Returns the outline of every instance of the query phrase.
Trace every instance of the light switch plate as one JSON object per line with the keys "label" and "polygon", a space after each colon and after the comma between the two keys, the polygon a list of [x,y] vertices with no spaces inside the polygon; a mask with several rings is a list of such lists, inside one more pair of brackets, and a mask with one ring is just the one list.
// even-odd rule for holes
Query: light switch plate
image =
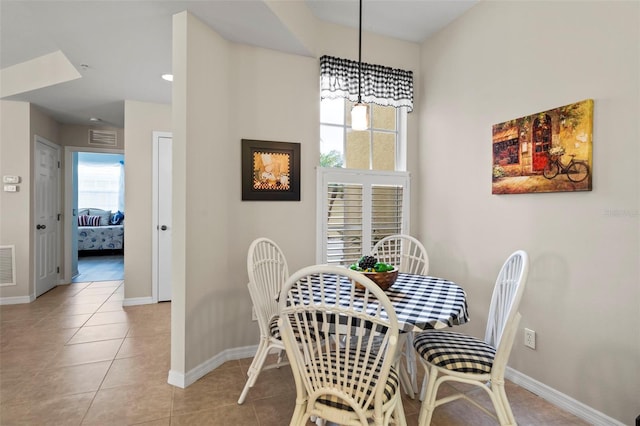
{"label": "light switch plate", "polygon": [[4,176],[3,177],[3,183],[15,184],[20,183],[20,176],[6,175]]}
{"label": "light switch plate", "polygon": [[7,192],[17,192],[17,185],[4,185],[4,191]]}

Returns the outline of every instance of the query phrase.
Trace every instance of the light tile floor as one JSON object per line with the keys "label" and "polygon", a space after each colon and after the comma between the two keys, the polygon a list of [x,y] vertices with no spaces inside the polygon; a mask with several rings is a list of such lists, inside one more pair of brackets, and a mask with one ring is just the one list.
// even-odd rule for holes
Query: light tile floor
{"label": "light tile floor", "polygon": [[[153,426],[184,425],[277,426],[288,425],[293,409],[295,394],[294,382],[289,367],[264,371],[241,407],[236,402],[245,381],[250,359],[227,362],[184,390],[167,384],[167,376],[170,365],[170,303],[127,307],[122,307],[123,281],[76,283],[57,287],[29,304],[0,306],[0,424],[5,426],[32,425],[148,425]],[[588,424],[515,385],[509,383],[508,392],[515,415],[520,425],[584,425]],[[436,409],[432,425],[495,425],[494,420],[463,400]],[[416,425],[419,408],[418,401],[404,399],[404,406],[409,425]]]}
{"label": "light tile floor", "polygon": [[71,282],[75,283],[95,281],[124,280],[124,254],[110,254],[106,255],[90,254],[85,254],[78,257],[78,275],[73,278]]}

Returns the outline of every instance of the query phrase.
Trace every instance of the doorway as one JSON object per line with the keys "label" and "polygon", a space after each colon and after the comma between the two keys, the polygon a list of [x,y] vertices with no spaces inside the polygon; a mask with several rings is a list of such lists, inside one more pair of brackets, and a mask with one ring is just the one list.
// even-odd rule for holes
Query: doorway
{"label": "doorway", "polygon": [[[114,217],[115,213],[124,211],[124,194],[115,194],[113,179],[119,179],[119,175],[113,176],[123,171],[117,168],[123,166],[124,155],[122,150],[76,147],[65,147],[65,154],[65,231],[65,282],[77,282],[122,280],[124,276],[124,223],[119,223]],[[85,167],[97,168],[98,173],[93,173],[89,186],[79,183],[79,175]],[[99,222],[83,223],[79,229],[79,216],[100,216]],[[124,189],[123,177],[121,182],[116,184]],[[106,176],[100,178],[103,170]],[[81,190],[83,195],[79,196]]]}
{"label": "doorway", "polygon": [[172,203],[172,133],[166,132],[153,132],[153,186],[152,190],[153,196],[153,214],[152,265],[152,299],[159,302],[170,301],[172,296],[171,287],[172,261],[172,219],[171,215]]}
{"label": "doorway", "polygon": [[35,136],[34,175],[35,173],[34,214],[35,230],[34,234],[35,266],[35,297],[39,296],[50,290],[58,284],[59,276],[59,262],[60,208],[59,203],[60,187],[59,183],[60,157],[60,147],[39,136]]}

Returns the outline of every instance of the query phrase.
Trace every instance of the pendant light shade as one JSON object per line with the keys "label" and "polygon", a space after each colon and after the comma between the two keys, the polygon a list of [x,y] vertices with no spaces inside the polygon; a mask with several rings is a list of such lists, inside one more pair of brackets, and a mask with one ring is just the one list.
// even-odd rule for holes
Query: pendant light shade
{"label": "pendant light shade", "polygon": [[353,106],[351,113],[351,117],[352,129],[359,131],[363,130],[367,130],[369,121],[368,105],[362,103],[358,103]]}
{"label": "pendant light shade", "polygon": [[362,62],[361,58],[362,42],[362,0],[359,0],[359,36],[358,59],[358,102],[352,107],[351,116],[352,129],[358,131],[367,130],[369,126],[369,120],[368,105],[362,103],[361,93],[362,85]]}

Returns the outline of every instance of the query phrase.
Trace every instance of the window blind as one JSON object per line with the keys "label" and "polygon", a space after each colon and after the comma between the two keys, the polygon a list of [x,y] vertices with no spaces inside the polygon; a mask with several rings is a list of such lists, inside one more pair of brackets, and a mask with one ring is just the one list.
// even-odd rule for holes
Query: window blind
{"label": "window blind", "polygon": [[384,236],[409,232],[409,174],[405,172],[379,172],[331,168],[318,168],[318,189],[319,227],[317,257],[318,262],[346,266],[357,261],[362,255],[369,254],[373,245]]}

